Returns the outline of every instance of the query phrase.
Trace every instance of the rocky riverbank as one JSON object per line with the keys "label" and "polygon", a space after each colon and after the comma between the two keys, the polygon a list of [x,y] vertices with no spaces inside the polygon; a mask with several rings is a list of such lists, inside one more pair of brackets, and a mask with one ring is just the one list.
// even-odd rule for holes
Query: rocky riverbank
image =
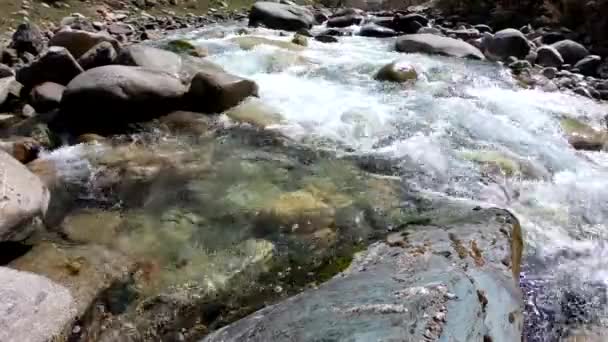
{"label": "rocky riverbank", "polygon": [[[354,8],[331,9],[287,3],[257,2],[248,13],[175,16],[130,15],[106,12],[101,22],[78,15],[67,16],[52,30],[41,30],[34,22],[19,25],[1,56],[0,72],[0,146],[0,244],[7,252],[0,270],[0,290],[5,293],[8,314],[2,318],[1,341],[200,341],[359,339],[514,341],[522,339],[524,308],[519,282],[524,243],[519,220],[509,212],[422,192],[406,181],[421,166],[412,160],[394,160],[372,153],[353,154],[351,148],[326,149],[336,141],[295,139],[275,128],[287,119],[259,97],[265,91],[256,81],[234,74],[210,60],[215,45],[204,46],[186,38],[174,39],[168,33],[248,18],[250,28],[241,27],[227,35],[233,49],[244,52],[271,46],[282,52],[268,67],[269,73],[286,65],[310,66],[314,61],[300,54],[310,43],[331,44],[352,35],[391,41],[391,49],[404,55],[413,53],[504,64],[521,87],[542,88],[546,92],[567,91],[600,101],[608,98],[604,57],[591,55],[586,47],[544,27],[495,30],[488,26],[454,22],[425,10],[369,12]],[[483,167],[483,182],[496,177],[548,178],[549,171],[504,153],[468,152],[467,161]],[[406,89],[427,76],[415,64],[400,59],[367,73],[367,78],[384,86]],[[599,151],[606,149],[608,133],[565,115],[561,132],[575,149]],[[355,112],[343,119],[359,125],[356,134],[367,135],[366,118]],[[251,34],[259,25],[274,30],[274,37]]]}

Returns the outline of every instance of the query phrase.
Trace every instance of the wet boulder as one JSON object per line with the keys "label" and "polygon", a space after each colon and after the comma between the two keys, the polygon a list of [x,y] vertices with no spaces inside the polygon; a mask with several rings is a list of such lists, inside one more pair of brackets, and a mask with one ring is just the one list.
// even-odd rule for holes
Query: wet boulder
{"label": "wet boulder", "polygon": [[63,94],[61,105],[61,114],[58,119],[70,129],[89,133],[122,128],[127,124],[142,121],[146,121],[167,113],[180,107],[183,96],[187,90],[179,78],[171,74],[157,70],[136,67],[117,65],[110,65],[92,69],[83,73],[70,82]]}
{"label": "wet boulder", "polygon": [[0,323],[3,327],[0,331],[0,340],[5,341],[45,342],[61,335],[66,327],[75,317],[76,313],[74,300],[68,289],[42,276],[5,267],[0,267],[0,296],[2,300],[0,304],[0,309],[3,313],[0,317]]}
{"label": "wet boulder", "polygon": [[27,88],[31,88],[43,82],[54,82],[62,85],[66,85],[76,76],[83,72],[82,68],[77,62],[67,49],[58,46],[54,46],[49,48],[45,54],[28,66],[23,67],[16,72],[16,80],[22,84]]}
{"label": "wet boulder", "polygon": [[139,44],[137,45],[132,45],[126,48],[122,49],[116,61],[117,63],[122,65],[143,67],[143,68],[163,71],[175,75],[179,73],[182,67],[182,60],[180,56],[173,52],[149,46]]}
{"label": "wet boulder", "polygon": [[416,33],[423,27],[427,26],[429,20],[421,14],[411,13],[412,14],[403,15],[399,14],[394,17],[392,27],[394,30],[408,34],[412,34]]}
{"label": "wet boulder", "polygon": [[45,82],[38,85],[33,88],[30,94],[30,102],[37,112],[45,112],[59,107],[65,86],[56,83],[50,82]]}
{"label": "wet boulder", "polygon": [[260,45],[266,45],[275,46],[284,49],[292,51],[301,51],[304,47],[300,45],[295,44],[292,42],[276,40],[263,37],[245,36],[241,36],[230,39],[231,41],[237,44],[241,49],[246,50],[250,50]]}
{"label": "wet boulder", "polygon": [[598,75],[598,69],[601,63],[601,57],[596,55],[590,55],[585,57],[579,61],[574,65],[574,68],[579,70],[580,73],[586,76],[590,76],[594,77]]}
{"label": "wet boulder", "polygon": [[328,27],[339,27],[337,28],[348,27],[354,25],[360,25],[363,20],[363,16],[356,14],[348,14],[350,15],[345,15],[337,17],[333,17],[329,19],[326,23],[327,28]]}
{"label": "wet boulder", "polygon": [[[605,149],[608,144],[608,133],[596,129],[574,118],[564,118],[560,120],[560,125],[564,133],[566,138],[572,147],[578,150],[600,151]],[[587,93],[583,95],[589,97]]]}
{"label": "wet boulder", "polygon": [[560,67],[564,64],[564,60],[559,52],[553,47],[548,45],[544,45],[537,49],[537,54],[536,63],[542,66],[547,67],[556,67],[556,68]]}
{"label": "wet boulder", "polygon": [[322,35],[324,34],[315,36],[314,40],[324,43],[337,43],[338,41],[338,40],[335,36],[329,35]]}
{"label": "wet boulder", "polygon": [[237,105],[249,96],[257,96],[258,92],[258,86],[254,81],[236,76],[220,70],[204,70],[195,74],[191,81],[190,87],[186,96],[186,102],[189,109],[196,112],[207,113],[220,113]]}
{"label": "wet boulder", "polygon": [[395,61],[388,64],[381,68],[376,74],[374,78],[380,81],[387,81],[400,83],[405,82],[412,81],[416,81],[418,76],[416,71],[414,67],[406,62],[400,61]]}
{"label": "wet boulder", "polygon": [[360,28],[359,34],[360,36],[371,37],[383,38],[396,36],[398,34],[393,30],[373,23],[369,23]]}
{"label": "wet boulder", "polygon": [[45,215],[49,204],[49,191],[42,183],[38,177],[30,172],[26,167],[7,153],[0,149],[0,190],[3,195],[0,201],[0,241],[17,241],[27,238],[37,226],[29,223],[34,219]]}
{"label": "wet boulder", "polygon": [[301,34],[295,34],[291,42],[297,45],[304,46],[304,47],[308,46],[308,41],[307,37]]}
{"label": "wet boulder", "polygon": [[117,58],[117,52],[113,45],[109,42],[100,42],[94,46],[78,58],[78,62],[84,70],[91,69],[97,67],[114,64]]}
{"label": "wet boulder", "polygon": [[558,51],[563,58],[565,64],[575,65],[579,61],[589,55],[588,50],[582,45],[574,41],[570,40],[563,40],[558,42],[551,45],[553,47]]}
{"label": "wet boulder", "polygon": [[11,47],[15,49],[18,54],[22,54],[26,52],[36,56],[42,52],[44,48],[44,38],[41,31],[36,25],[32,23],[27,22],[19,25],[14,33],[12,38]]}
{"label": "wet boulder", "polygon": [[225,113],[228,117],[237,122],[245,123],[257,127],[262,128],[283,123],[284,119],[278,110],[268,105],[258,98],[251,98],[244,101],[235,107],[232,108]]}
{"label": "wet boulder", "polygon": [[202,342],[231,341],[312,341],[325,339],[329,336],[336,340],[364,340],[382,341],[397,340],[418,341],[437,340],[472,341],[517,341],[521,339],[523,326],[523,302],[518,283],[523,244],[521,228],[515,217],[506,211],[498,209],[461,208],[458,213],[432,218],[433,224],[428,226],[413,224],[401,231],[389,235],[384,242],[375,243],[355,258],[348,269],[320,286],[258,311],[207,336]]}
{"label": "wet boulder", "polygon": [[272,29],[278,29],[292,31],[296,31],[300,29],[309,29],[315,22],[315,17],[309,10],[301,6],[284,4],[272,2],[261,1],[255,3],[252,8],[249,15],[249,26],[257,26],[262,25]]}
{"label": "wet boulder", "polygon": [[484,60],[485,58],[481,51],[473,46],[463,41],[451,38],[439,36],[431,34],[412,34],[410,35],[405,35],[398,38],[397,37],[396,46],[397,51],[408,53],[421,53],[447,56],[452,57],[466,58],[480,60]]}
{"label": "wet boulder", "polygon": [[519,59],[524,59],[528,54],[531,48],[530,44],[525,36],[521,31],[514,29],[505,29],[495,33],[492,37],[485,40],[483,46],[485,55],[494,60],[503,60],[511,56],[513,56]]}
{"label": "wet boulder", "polygon": [[64,28],[52,37],[49,42],[49,46],[60,46],[65,48],[77,59],[79,58],[93,47],[101,42],[109,42],[116,50],[120,50],[120,45],[117,40],[106,34],[102,33],[95,33],[79,30],[73,30],[68,28]]}

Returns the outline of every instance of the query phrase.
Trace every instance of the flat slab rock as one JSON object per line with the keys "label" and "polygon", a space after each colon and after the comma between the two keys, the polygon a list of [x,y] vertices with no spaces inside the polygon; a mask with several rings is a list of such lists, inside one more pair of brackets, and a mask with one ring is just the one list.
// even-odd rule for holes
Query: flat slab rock
{"label": "flat slab rock", "polygon": [[375,243],[365,252],[356,257],[349,269],[316,289],[308,291],[272,306],[265,308],[206,337],[202,342],[237,341],[455,341],[520,341],[523,327],[523,304],[515,276],[518,274],[522,248],[521,231],[516,219],[507,211],[496,209],[472,210],[463,216],[424,226],[407,226],[406,231],[390,235],[386,241]]}
{"label": "flat slab rock", "polygon": [[57,284],[44,277],[27,272],[19,271],[4,267],[0,267],[0,313],[0,341],[7,342],[44,342],[61,333],[65,325],[75,316],[76,312],[74,301],[67,288]]}

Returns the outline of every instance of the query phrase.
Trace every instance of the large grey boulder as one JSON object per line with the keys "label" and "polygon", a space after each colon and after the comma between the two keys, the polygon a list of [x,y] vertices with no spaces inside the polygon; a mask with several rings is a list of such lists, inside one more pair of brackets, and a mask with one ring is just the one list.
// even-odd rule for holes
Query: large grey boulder
{"label": "large grey boulder", "polygon": [[59,46],[64,47],[77,59],[79,58],[93,47],[101,42],[108,42],[112,44],[116,50],[120,50],[120,45],[117,40],[106,34],[102,33],[95,33],[79,30],[73,30],[68,28],[64,28],[52,37],[49,42],[49,46]]}
{"label": "large grey boulder", "polygon": [[162,71],[175,75],[179,73],[182,67],[182,60],[180,56],[173,52],[149,46],[138,44],[140,45],[132,45],[122,50],[117,58],[116,62],[123,65],[144,67],[144,68]]}
{"label": "large grey boulder", "polygon": [[61,335],[64,329],[75,316],[74,301],[68,289],[44,277],[32,273],[19,271],[4,267],[0,267],[0,312],[3,312],[0,316],[0,341],[11,342],[42,342],[51,341],[55,337]]}
{"label": "large grey boulder", "polygon": [[33,219],[44,216],[48,208],[50,197],[48,190],[37,176],[32,173],[22,164],[7,153],[0,149],[0,241],[19,241],[25,239],[39,226],[31,223]]}
{"label": "large grey boulder", "polygon": [[204,338],[202,342],[239,341],[347,341],[461,341],[474,342],[497,341],[521,341],[523,325],[523,303],[518,281],[523,244],[520,226],[516,218],[504,210],[471,208],[455,217],[442,221],[439,215],[429,226],[412,225],[388,237],[386,241],[373,244],[362,254],[357,256],[349,268],[326,283],[272,306],[267,307]]}
{"label": "large grey boulder", "polygon": [[554,67],[559,68],[563,63],[564,65],[564,60],[559,52],[553,47],[549,45],[545,45],[538,48],[537,53],[536,64],[546,67]]}
{"label": "large grey boulder", "polygon": [[575,65],[579,61],[589,55],[589,51],[582,45],[574,41],[570,40],[563,40],[558,42],[551,45],[553,47],[560,53],[563,58],[565,63],[568,64]]}
{"label": "large grey boulder", "polygon": [[515,57],[518,59],[524,59],[528,54],[530,50],[530,44],[524,34],[518,30],[514,29],[505,29],[495,33],[493,37],[484,40],[483,45],[484,52],[489,59],[498,60],[503,60],[511,56]]}
{"label": "large grey boulder", "polygon": [[171,74],[157,70],[136,67],[117,65],[110,65],[92,69],[83,73],[70,82],[64,92],[61,105],[62,114],[59,119],[72,130],[87,129],[91,132],[118,129],[127,124],[151,119],[167,113],[178,108],[187,89],[179,78]]}
{"label": "large grey boulder", "polygon": [[17,70],[16,76],[16,80],[22,84],[27,88],[31,88],[43,82],[52,82],[64,85],[67,85],[74,77],[83,72],[82,68],[77,62],[67,49],[58,46],[54,46],[49,48],[46,53],[30,65]]}
{"label": "large grey boulder", "polygon": [[405,35],[398,38],[397,37],[396,46],[397,51],[409,53],[421,53],[441,55],[445,56],[484,60],[485,58],[481,51],[470,44],[460,40],[424,33],[426,34],[417,34]]}
{"label": "large grey boulder", "polygon": [[273,2],[260,1],[253,5],[249,15],[249,26],[257,26],[262,25],[272,29],[278,29],[292,31],[296,31],[302,29],[309,29],[315,22],[315,17],[309,10],[301,6],[277,3]]}

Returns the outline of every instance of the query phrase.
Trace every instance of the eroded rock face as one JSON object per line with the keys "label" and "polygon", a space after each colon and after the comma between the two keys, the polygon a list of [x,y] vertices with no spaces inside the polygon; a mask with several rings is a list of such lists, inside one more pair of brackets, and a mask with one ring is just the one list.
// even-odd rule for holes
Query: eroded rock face
{"label": "eroded rock face", "polygon": [[203,342],[226,341],[316,341],[330,336],[337,340],[395,340],[428,341],[443,340],[466,341],[517,341],[521,339],[523,320],[521,294],[517,284],[523,245],[520,226],[515,217],[501,209],[474,209],[468,208],[443,222],[439,221],[430,226],[409,226],[403,231],[389,236],[386,241],[373,244],[367,251],[356,257],[349,269],[314,290],[307,291],[278,304],[265,308],[206,337]]}
{"label": "eroded rock face", "polygon": [[17,241],[22,240],[31,234],[37,225],[27,224],[34,218],[45,215],[49,204],[49,191],[42,183],[38,177],[33,174],[23,165],[5,152],[0,150],[0,241]]}
{"label": "eroded rock face", "polygon": [[260,1],[255,3],[252,8],[249,17],[249,26],[256,26],[263,25],[272,29],[279,29],[291,31],[296,31],[300,29],[309,29],[315,22],[315,18],[311,12],[306,8],[295,5],[284,4],[280,3]]}
{"label": "eroded rock face", "polygon": [[396,46],[397,51],[409,53],[421,53],[441,55],[445,56],[467,58],[471,59],[484,60],[485,58],[481,51],[473,46],[463,41],[451,38],[438,36],[431,34],[413,34],[400,37],[397,39]]}
{"label": "eroded rock face", "polygon": [[2,299],[0,306],[1,313],[0,318],[0,340],[5,341],[45,342],[60,334],[64,328],[74,317],[76,312],[73,298],[68,289],[44,277],[27,272],[23,272],[0,266],[0,295]]}

